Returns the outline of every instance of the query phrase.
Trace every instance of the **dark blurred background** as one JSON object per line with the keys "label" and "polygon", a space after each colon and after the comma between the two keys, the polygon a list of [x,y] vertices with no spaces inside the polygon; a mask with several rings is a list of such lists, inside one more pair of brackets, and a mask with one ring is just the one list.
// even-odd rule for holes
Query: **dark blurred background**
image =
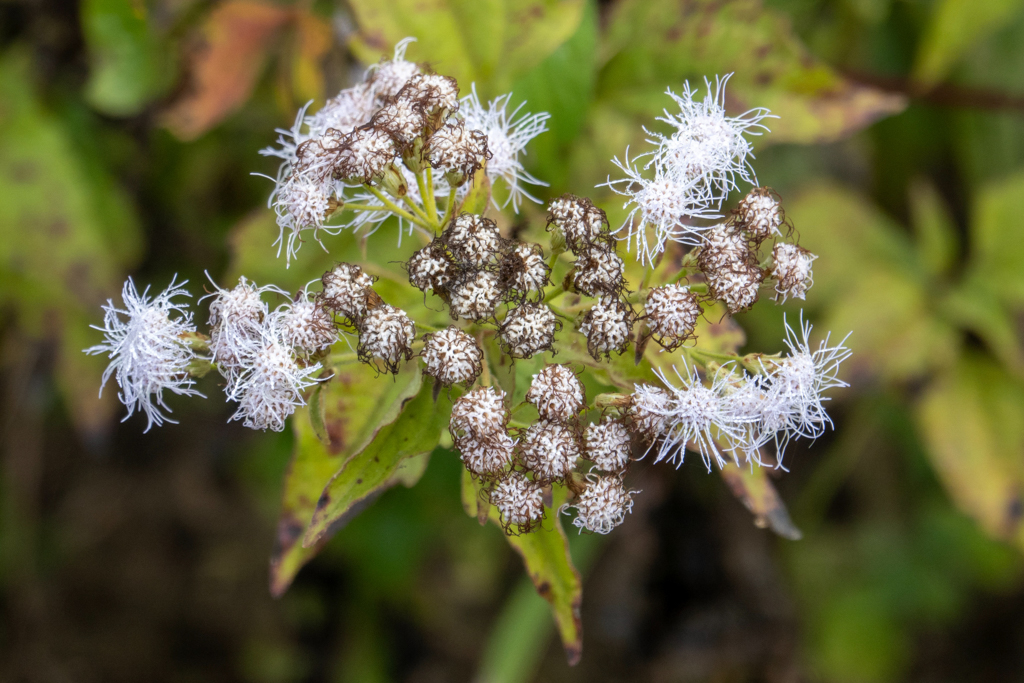
{"label": "dark blurred background", "polygon": [[[563,0],[319,0],[308,2],[161,0],[1,0],[0,19],[0,680],[41,682],[332,681],[1022,681],[1024,671],[1024,353],[1024,4],[1016,0]],[[257,154],[310,98],[319,105],[407,35],[419,37],[408,53],[489,97],[510,91],[531,110],[552,112],[551,130],[531,145],[527,167],[548,182],[543,199],[571,190],[592,196],[617,220],[620,203],[592,187],[612,170],[609,159],[635,143],[684,80],[735,72],[726,99],[731,113],[766,105],[781,117],[758,145],[757,176],[780,193],[804,246],[820,254],[805,311],[821,327],[852,335],[847,389],[831,405],[837,428],[812,446],[793,446],[774,481],[803,539],[790,542],[757,527],[720,479],[698,468],[634,467],[631,487],[644,490],[626,524],[610,537],[573,537],[573,556],[584,577],[584,655],[578,667],[567,667],[548,612],[496,527],[481,527],[461,511],[457,456],[436,451],[419,486],[391,489],[336,536],[279,600],[269,597],[267,569],[293,435],[253,433],[232,422],[212,377],[200,384],[211,400],[170,401],[180,423],[149,431],[137,417],[122,423],[113,390],[96,397],[104,361],[80,353],[99,340],[100,303],[117,295],[126,274],[162,289],[175,272],[202,283],[205,268],[222,283],[241,273],[295,287],[326,258],[309,245],[289,272],[273,255],[273,214],[265,207],[275,164]],[[765,304],[740,317],[753,350],[779,351],[782,315],[800,307]],[[529,207],[519,220],[541,220],[541,208]]]}

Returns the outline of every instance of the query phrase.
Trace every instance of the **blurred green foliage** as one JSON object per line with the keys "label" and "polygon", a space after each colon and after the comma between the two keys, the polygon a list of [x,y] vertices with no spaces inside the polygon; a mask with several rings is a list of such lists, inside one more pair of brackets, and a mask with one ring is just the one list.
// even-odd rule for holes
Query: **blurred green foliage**
{"label": "blurred green foliage", "polygon": [[[321,274],[329,264],[373,249],[378,262],[397,261],[407,252],[388,225],[369,238],[328,237],[329,255],[310,243],[287,271],[271,245],[277,232],[265,199],[274,164],[256,154],[310,97],[319,104],[408,34],[419,38],[408,54],[490,97],[509,91],[531,111],[551,111],[551,129],[528,150],[528,170],[551,183],[543,197],[574,191],[594,197],[615,223],[625,215],[618,201],[595,187],[613,170],[608,159],[641,142],[667,101],[663,90],[729,73],[729,112],[764,105],[780,116],[758,144],[757,176],[780,192],[803,246],[820,255],[805,309],[819,330],[851,331],[850,396],[836,396],[837,433],[791,463],[787,476],[727,472],[727,481],[759,523],[789,538],[771,546],[797,610],[800,665],[813,679],[894,682],[922,669],[922,641],[971,617],[979,600],[1021,591],[1024,527],[1024,5],[1006,0],[620,0],[596,3],[585,0],[350,0],[292,4],[237,0],[210,4],[135,0],[86,0],[71,19],[75,47],[54,46],[52,25],[16,2],[0,55],[0,274],[5,373],[13,378],[38,346],[54,357],[47,377],[62,401],[53,420],[70,422],[89,444],[109,433],[116,408],[112,390],[95,399],[103,362],[79,351],[98,339],[88,328],[128,273],[159,288],[177,271],[198,282],[206,267],[221,285],[240,275],[294,289]],[[511,567],[511,552],[494,524],[483,527],[461,510],[458,462],[433,436],[409,451],[364,449],[370,436],[404,429],[394,401],[427,407],[418,376],[382,383],[356,372],[317,395],[309,408],[322,423],[297,414],[294,434],[242,442],[247,455],[231,473],[249,489],[269,528],[278,519],[271,588],[279,594],[319,548],[322,566],[344,566],[354,587],[342,607],[324,605],[300,583],[281,602],[297,624],[320,624],[327,609],[340,609],[349,634],[331,666],[339,680],[391,681],[402,644],[389,640],[388,611],[467,643],[482,681],[561,680],[565,664],[543,659],[555,632],[545,603]],[[396,459],[373,474],[387,490],[328,541],[301,546],[319,494],[345,462],[380,455]],[[40,562],[60,563],[62,555],[29,538],[40,521],[13,464],[3,478],[0,576],[10,590]],[[245,680],[306,680],[315,670],[293,641],[269,636],[246,645],[238,670]],[[782,315],[800,315],[792,302],[779,308],[763,304],[740,319],[754,350],[779,350]],[[439,316],[384,269],[379,292],[423,320]],[[587,589],[588,556],[601,563],[603,538],[583,537],[567,543]],[[645,372],[627,358],[603,368],[595,391]],[[486,617],[468,624],[447,623],[447,605],[491,605]],[[367,497],[349,486],[325,528]],[[563,632],[573,629],[570,585],[555,606]],[[428,583],[437,552],[452,566],[450,583]],[[218,407],[174,403],[184,423]],[[504,220],[538,230],[540,207]],[[524,362],[509,375],[520,392],[531,368]],[[736,330],[722,329],[720,344],[743,344]],[[566,541],[545,551],[557,563]],[[85,68],[61,54],[78,49]],[[15,438],[4,452],[28,454]],[[566,360],[588,362],[580,349]]]}

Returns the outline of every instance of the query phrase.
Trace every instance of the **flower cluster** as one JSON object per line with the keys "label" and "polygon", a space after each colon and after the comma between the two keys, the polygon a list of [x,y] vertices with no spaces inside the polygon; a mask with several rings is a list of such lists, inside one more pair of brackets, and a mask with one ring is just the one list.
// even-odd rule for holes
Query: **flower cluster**
{"label": "flower cluster", "polygon": [[[757,108],[735,118],[724,114],[724,79],[718,79],[702,101],[690,86],[671,96],[679,110],[660,119],[674,130],[670,135],[650,133],[651,151],[616,163],[627,176],[606,184],[627,198],[627,239],[647,269],[640,282],[631,284],[606,214],[589,199],[568,194],[550,201],[540,243],[518,240],[520,225],[505,234],[486,212],[533,198],[523,185],[542,185],[519,162],[528,141],[546,129],[547,115],[509,113],[510,94],[483,105],[474,91],[462,99],[457,81],[405,59],[405,40],[383,61],[313,114],[300,110],[293,129],[280,132],[279,147],[263,151],[282,160],[271,201],[281,229],[279,242],[293,259],[304,236],[379,225],[390,216],[421,244],[404,252],[411,304],[394,294],[405,278],[385,264],[339,263],[294,294],[241,279],[235,287],[209,293],[209,336],[198,333],[185,306],[173,301],[188,293],[176,283],[154,298],[125,283],[122,308],[105,306],[104,343],[87,350],[111,358],[102,383],[115,376],[128,412],[144,411],[149,427],[167,420],[164,392],[195,395],[194,379],[216,368],[237,408],[232,418],[251,428],[280,431],[311,390],[342,363],[364,362],[380,375],[420,363],[436,401],[445,388],[452,405],[448,432],[463,464],[508,533],[525,533],[542,524],[556,489],[569,496],[560,508],[582,532],[607,533],[623,522],[636,494],[624,484],[631,462],[654,451],[654,461],[682,464],[686,448],[699,453],[707,467],[765,463],[769,446],[779,467],[791,438],[817,438],[831,425],[824,392],[847,385],[837,375],[850,350],[827,339],[812,349],[809,324],[786,330],[787,355],[739,355],[701,348],[700,318],[708,308],[733,314],[751,307],[768,286],[777,302],[804,297],[813,283],[813,254],[788,240],[793,232],[775,192],[755,185],[749,136],[763,130],[768,111]],[[618,383],[630,395],[602,394],[589,403],[581,378],[633,344],[651,383],[625,384],[619,371],[589,377],[598,384]],[[491,374],[539,354],[565,352],[581,367],[539,361],[523,403],[512,408]],[[726,200],[742,181],[756,186],[726,216]],[[434,315],[417,322],[396,304],[415,310],[420,294]],[[505,185],[504,194],[488,194],[497,180]],[[555,337],[575,317],[574,331]],[[669,240],[689,247],[665,249]],[[281,297],[274,309],[264,299]]]}
{"label": "flower cluster", "polygon": [[738,187],[738,180],[757,184],[750,161],[753,157],[751,144],[746,135],[757,135],[768,128],[761,122],[771,115],[765,108],[752,109],[737,117],[725,116],[725,87],[729,77],[716,79],[713,89],[710,82],[706,82],[707,94],[703,100],[698,100],[696,90],[686,83],[681,94],[666,91],[680,110],[657,119],[676,129],[670,136],[652,133],[648,141],[655,148],[631,159],[627,150],[623,160],[614,159],[613,163],[625,173],[625,178],[607,181],[606,185],[627,198],[625,206],[630,212],[623,228],[628,229],[628,239],[637,249],[638,259],[651,263],[662,254],[668,240],[690,245],[700,245],[704,229],[693,222],[720,217],[720,211],[730,192]]}
{"label": "flower cluster", "polygon": [[[524,170],[520,158],[530,140],[546,130],[547,114],[519,114],[522,105],[508,114],[511,93],[483,105],[474,91],[460,100],[456,80],[432,72],[404,57],[411,38],[396,45],[393,58],[369,68],[361,82],[340,92],[314,114],[307,114],[308,105],[299,112],[291,129],[278,131],[278,146],[264,149],[262,153],[282,160],[269,201],[277,216],[281,232],[277,243],[291,260],[300,248],[304,231],[311,231],[313,238],[320,242],[320,233],[336,234],[344,229],[375,228],[392,215],[400,217],[400,236],[425,222],[435,222],[444,212],[435,199],[448,198],[448,207],[468,191],[467,181],[483,168],[491,182],[501,180],[507,188],[508,199],[517,210],[522,198],[532,199],[523,184],[543,184]],[[428,170],[427,183],[417,174]]]}
{"label": "flower cluster", "polygon": [[[586,406],[585,390],[575,373],[566,365],[547,365],[533,377],[525,399],[537,410],[538,418],[532,425],[516,430],[518,438],[513,439],[509,432],[510,413],[504,403],[504,392],[490,388],[475,389],[455,402],[450,422],[450,433],[467,469],[485,484],[489,502],[495,506],[506,529],[524,533],[535,527],[545,516],[542,491],[556,482],[566,485],[576,493],[574,500],[562,509],[576,509],[574,524],[584,530],[606,533],[623,521],[625,514],[631,510],[633,491],[627,491],[621,482],[631,454],[631,438],[621,420],[607,419],[582,429],[580,417]],[[583,460],[593,462],[593,471],[585,476],[576,470]]]}
{"label": "flower cluster", "polygon": [[410,283],[422,291],[434,294],[447,306],[453,320],[461,320],[497,328],[501,345],[513,358],[527,358],[551,348],[560,323],[551,309],[540,301],[549,280],[550,269],[540,245],[504,239],[494,221],[476,214],[462,213],[428,244],[414,253],[406,265]]}
{"label": "flower cluster", "polygon": [[810,339],[811,326],[802,321],[799,334],[786,324],[786,344],[790,352],[784,357],[746,357],[745,364],[753,373],[732,363],[707,370],[707,383],[694,368],[675,369],[676,380],[658,373],[666,388],[640,384],[630,398],[627,415],[634,433],[642,435],[649,446],[657,445],[657,460],[682,463],[685,446],[698,451],[710,471],[713,463],[719,467],[726,465],[723,453],[729,454],[734,461],[762,465],[762,448],[772,442],[775,446],[776,467],[781,467],[786,446],[792,437],[817,438],[832,424],[823,404],[829,398],[823,395],[827,389],[849,386],[838,378],[839,365],[851,354],[844,341],[832,346],[828,336],[813,350]]}

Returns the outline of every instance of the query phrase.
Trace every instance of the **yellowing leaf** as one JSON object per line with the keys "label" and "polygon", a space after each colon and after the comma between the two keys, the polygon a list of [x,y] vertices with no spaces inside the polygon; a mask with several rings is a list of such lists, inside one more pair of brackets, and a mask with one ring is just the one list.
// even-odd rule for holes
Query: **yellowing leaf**
{"label": "yellowing leaf", "polygon": [[1020,456],[1024,449],[1024,386],[1009,376],[993,361],[974,355],[966,355],[935,379],[928,388],[917,409],[917,422],[929,452],[930,459],[950,495],[959,508],[974,518],[991,535],[1015,542],[1024,549],[1024,461]]}
{"label": "yellowing leaf", "polygon": [[727,105],[737,114],[751,107],[766,106],[781,118],[767,122],[772,131],[768,141],[810,143],[837,140],[907,106],[904,98],[852,83],[812,57],[792,33],[786,19],[763,7],[760,0],[626,0],[616,4],[608,22],[607,63],[598,82],[601,99],[648,119],[672,103],[662,94],[667,86],[678,91],[684,79],[701,86],[703,78],[736,73],[729,84]]}
{"label": "yellowing leaf", "polygon": [[1021,236],[1024,226],[1021,210],[1024,205],[1024,173],[1017,173],[999,182],[985,186],[980,193],[971,216],[972,261],[971,265],[972,277],[987,283],[989,289],[1004,301],[1018,306],[1024,303],[1024,241]]}

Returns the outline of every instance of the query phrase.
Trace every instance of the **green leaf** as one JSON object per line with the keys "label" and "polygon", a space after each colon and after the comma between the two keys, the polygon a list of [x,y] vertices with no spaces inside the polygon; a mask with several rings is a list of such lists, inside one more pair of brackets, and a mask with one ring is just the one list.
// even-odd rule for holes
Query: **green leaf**
{"label": "green leaf", "polygon": [[1020,234],[1021,208],[1024,204],[1024,173],[1017,173],[1001,181],[984,186],[979,194],[971,218],[972,261],[970,270],[972,278],[983,282],[1006,303],[1019,306],[1024,303],[1024,244]]}
{"label": "green leaf", "polygon": [[958,339],[955,328],[946,320],[936,315],[935,290],[920,256],[904,233],[866,199],[848,191],[826,186],[810,188],[787,207],[787,215],[793,220],[802,246],[819,255],[815,265],[815,284],[806,297],[808,305],[827,305],[828,314],[820,328],[841,335],[854,331],[849,343],[855,353],[846,372],[858,367],[894,380],[904,380],[927,374],[931,369],[953,360],[957,352]]}
{"label": "green leaf", "polygon": [[913,70],[914,78],[926,86],[934,85],[945,77],[951,68],[969,48],[1013,18],[1022,9],[1019,0],[939,0],[938,5],[929,18],[919,45]]}
{"label": "green leaf", "polygon": [[95,108],[107,114],[125,116],[136,114],[165,91],[171,80],[170,64],[161,41],[148,20],[145,2],[138,0],[85,0],[81,6],[82,27],[90,57],[90,74],[85,93],[86,100]]}
{"label": "green leaf", "polygon": [[483,97],[491,97],[505,92],[516,78],[540,63],[575,32],[583,14],[584,0],[354,0],[350,5],[359,26],[359,32],[352,42],[353,49],[363,61],[371,63],[391,56],[394,45],[407,36],[417,37],[418,42],[409,48],[408,58],[429,63],[442,73],[455,77],[465,92],[474,81]]}
{"label": "green leaf", "polygon": [[934,186],[925,181],[915,181],[910,188],[910,201],[912,216],[912,223],[915,234],[917,250],[923,265],[928,274],[934,277],[946,274],[954,265],[959,246],[956,227],[946,205]]}
{"label": "green leaf", "polygon": [[54,342],[58,349],[56,380],[77,427],[84,430],[100,430],[116,408],[116,391],[105,391],[102,401],[97,399],[100,377],[107,362],[102,356],[86,356],[81,350],[98,342],[101,334],[88,328],[102,319],[101,304],[109,297],[118,299],[125,270],[138,260],[141,240],[133,207],[100,164],[77,147],[63,122],[40,104],[33,91],[28,59],[18,50],[8,51],[0,61],[0,191],[4,199],[0,204],[0,303],[14,311],[17,325],[28,338]]}
{"label": "green leaf", "polygon": [[1024,451],[1024,386],[1005,373],[995,362],[977,355],[968,354],[952,365],[929,386],[916,411],[916,419],[931,461],[946,489],[956,505],[973,518],[992,536],[1016,542],[1019,548],[1024,548],[1024,515],[1021,510],[1024,497],[1024,463],[1019,455]]}
{"label": "green leaf", "polygon": [[685,78],[697,86],[706,77],[736,73],[729,83],[728,105],[735,114],[752,107],[766,107],[781,118],[767,122],[772,130],[769,142],[825,142],[839,139],[907,106],[904,98],[850,82],[812,57],[793,34],[786,19],[761,5],[760,0],[626,0],[616,4],[608,21],[607,39],[604,52],[607,63],[602,72],[598,88],[601,99],[622,110],[644,117],[646,122],[672,102],[663,94],[666,86],[678,91]]}
{"label": "green leaf", "polygon": [[[582,653],[582,628],[580,616],[582,585],[579,573],[573,565],[566,536],[561,524],[559,509],[564,503],[567,493],[563,486],[554,486],[552,503],[540,528],[524,534],[506,536],[509,543],[521,557],[537,592],[549,603],[570,665],[578,663]],[[500,516],[496,508],[486,500],[477,481],[464,468],[462,478],[462,498],[467,514],[484,522],[488,519],[500,527]]]}
{"label": "green leaf", "polygon": [[524,103],[524,111],[536,112],[545,111],[552,115],[548,122],[549,131],[530,143],[525,161],[533,173],[555,187],[564,187],[575,180],[569,178],[570,150],[583,130],[594,94],[597,75],[597,52],[599,33],[597,11],[593,4],[588,2],[577,31],[540,64],[515,82],[511,89],[515,96],[513,104]]}
{"label": "green leaf", "polygon": [[380,430],[376,438],[363,450],[346,462],[325,487],[316,505],[316,509],[303,539],[303,546],[307,548],[319,542],[334,531],[352,515],[394,482],[393,478],[406,459],[431,452],[439,443],[441,432],[447,428],[453,398],[443,391],[435,404],[430,383],[424,383],[414,397],[404,398],[402,411],[397,420]]}
{"label": "green leaf", "polygon": [[[395,422],[405,402],[420,391],[422,382],[417,365],[411,364],[393,380],[378,376],[374,370],[364,364],[350,364],[337,367],[333,378],[313,390],[307,407],[297,411],[292,421],[296,437],[295,450],[284,481],[282,505],[277,530],[277,540],[271,561],[271,593],[276,596],[283,594],[301,567],[319,552],[322,542],[310,548],[301,547],[300,540],[316,508],[316,504],[324,487],[346,462],[367,447],[385,426]],[[322,412],[322,419],[313,417]]]}

